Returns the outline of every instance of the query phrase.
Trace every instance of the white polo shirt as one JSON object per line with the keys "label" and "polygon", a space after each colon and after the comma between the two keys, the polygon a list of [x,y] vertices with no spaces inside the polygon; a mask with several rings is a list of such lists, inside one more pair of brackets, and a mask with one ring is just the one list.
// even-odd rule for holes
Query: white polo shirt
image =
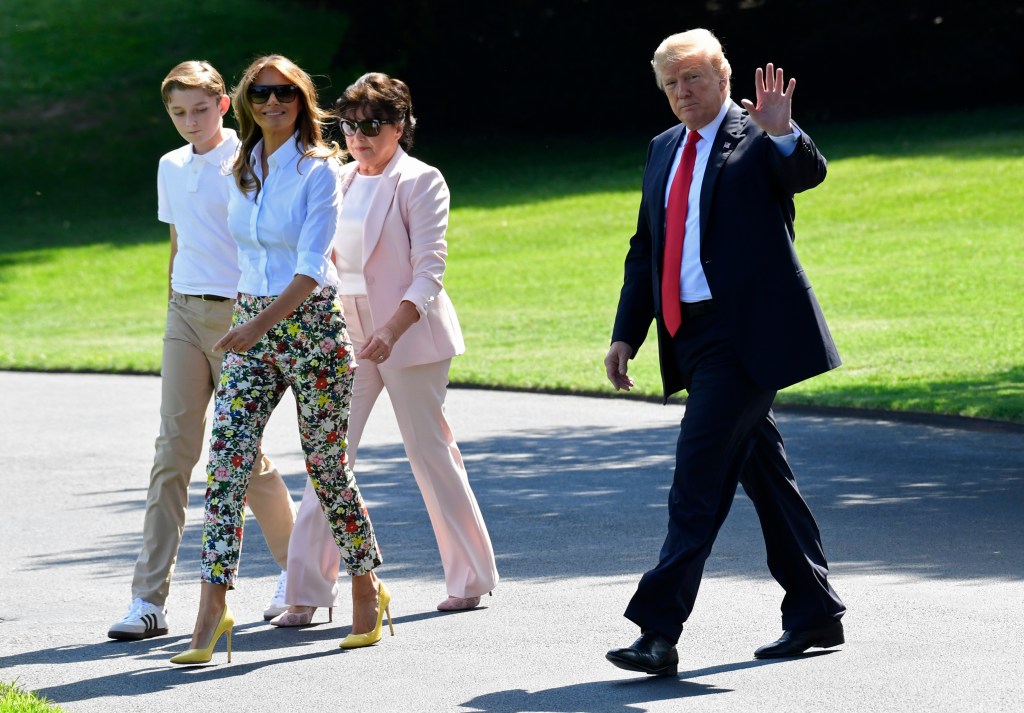
{"label": "white polo shirt", "polygon": [[224,140],[217,147],[203,155],[194,154],[192,145],[188,144],[163,156],[158,167],[158,217],[160,221],[174,225],[177,233],[177,251],[172,266],[171,286],[176,292],[193,295],[212,294],[235,298],[240,272],[238,266],[237,247],[228,229],[227,208],[233,180],[230,174],[230,166],[240,142],[234,130],[223,129]]}
{"label": "white polo shirt", "polygon": [[261,191],[243,194],[236,186],[232,188],[228,205],[228,226],[238,246],[239,265],[242,273],[238,286],[239,292],[262,296],[279,295],[297,274],[309,276],[320,286],[338,284],[337,271],[331,259],[333,242],[338,228],[342,197],[338,182],[341,165],[338,160],[303,157],[294,140],[288,140],[268,158],[269,173],[265,180],[261,174],[261,157],[264,144],[261,139],[252,152],[251,163],[255,174],[263,183]]}

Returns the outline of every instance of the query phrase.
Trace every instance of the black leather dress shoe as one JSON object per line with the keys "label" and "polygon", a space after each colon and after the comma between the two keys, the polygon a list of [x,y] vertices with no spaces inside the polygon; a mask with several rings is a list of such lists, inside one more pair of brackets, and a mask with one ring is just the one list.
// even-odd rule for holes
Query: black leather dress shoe
{"label": "black leather dress shoe", "polygon": [[822,648],[828,648],[840,645],[845,642],[843,626],[839,621],[827,626],[808,630],[786,630],[781,638],[774,642],[758,648],[755,652],[755,658],[779,658],[796,656],[813,647]]}
{"label": "black leather dress shoe", "polygon": [[643,633],[630,647],[612,649],[606,654],[606,658],[617,667],[628,670],[641,672],[655,676],[669,676],[677,674],[678,666],[678,654],[674,645],[657,633],[649,631]]}

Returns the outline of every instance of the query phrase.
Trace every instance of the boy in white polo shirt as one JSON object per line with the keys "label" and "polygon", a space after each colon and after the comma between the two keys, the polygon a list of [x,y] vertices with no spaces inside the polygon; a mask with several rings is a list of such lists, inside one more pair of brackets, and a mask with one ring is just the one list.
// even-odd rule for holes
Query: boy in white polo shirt
{"label": "boy in white polo shirt", "polygon": [[[131,606],[123,618],[111,627],[107,636],[116,639],[144,639],[168,633],[165,604],[185,521],[190,477],[202,451],[207,407],[219,381],[223,353],[213,351],[212,346],[229,330],[238,280],[237,247],[227,228],[227,205],[232,179],[229,168],[240,143],[234,130],[223,128],[223,117],[231,105],[222,76],[208,62],[188,61],[175,66],[161,84],[161,95],[175,127],[188,144],[161,157],[158,172],[159,220],[170,224],[169,301],[162,359],[161,425],[150,479],[144,523],[142,550],[135,566]],[[289,493],[274,465],[262,453],[257,459],[246,495],[276,562],[282,567],[275,594],[263,615],[267,620],[288,609],[285,603],[287,548],[294,520],[294,507]]]}

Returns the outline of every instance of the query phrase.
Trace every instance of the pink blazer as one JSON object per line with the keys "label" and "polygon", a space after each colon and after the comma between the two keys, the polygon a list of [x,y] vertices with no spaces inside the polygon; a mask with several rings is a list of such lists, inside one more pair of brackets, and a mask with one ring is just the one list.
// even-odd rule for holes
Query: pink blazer
{"label": "pink blazer", "polygon": [[[392,369],[436,362],[464,353],[465,348],[462,332],[453,306],[443,286],[447,252],[446,234],[450,197],[446,183],[438,170],[409,155],[400,146],[385,170],[364,219],[363,268],[369,305],[375,328],[381,326],[393,315],[401,301],[407,300],[417,307],[421,317],[397,341],[389,358],[379,368]],[[339,180],[342,194],[347,193],[358,166],[354,160],[343,167]]]}

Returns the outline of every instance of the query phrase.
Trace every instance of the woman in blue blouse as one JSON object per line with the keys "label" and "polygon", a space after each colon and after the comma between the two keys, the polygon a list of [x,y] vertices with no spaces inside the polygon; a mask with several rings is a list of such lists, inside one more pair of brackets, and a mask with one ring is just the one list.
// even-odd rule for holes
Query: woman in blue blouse
{"label": "woman in blue blouse", "polygon": [[346,452],[354,360],[337,293],[337,273],[330,256],[342,198],[338,190],[339,146],[324,143],[315,86],[308,74],[285,57],[270,54],[251,63],[235,90],[234,103],[242,145],[231,169],[238,189],[231,196],[228,212],[229,228],[238,244],[241,275],[231,330],[214,347],[226,352],[216,403],[210,447],[203,542],[201,601],[190,649],[171,659],[172,663],[207,663],[219,638],[226,633],[229,662],[233,619],[226,602],[226,591],[234,586],[241,546],[246,485],[268,418],[289,386],[294,392],[307,469],[353,583],[353,631],[340,645],[347,649],[379,642],[390,596],[372,570],[383,561]]}

